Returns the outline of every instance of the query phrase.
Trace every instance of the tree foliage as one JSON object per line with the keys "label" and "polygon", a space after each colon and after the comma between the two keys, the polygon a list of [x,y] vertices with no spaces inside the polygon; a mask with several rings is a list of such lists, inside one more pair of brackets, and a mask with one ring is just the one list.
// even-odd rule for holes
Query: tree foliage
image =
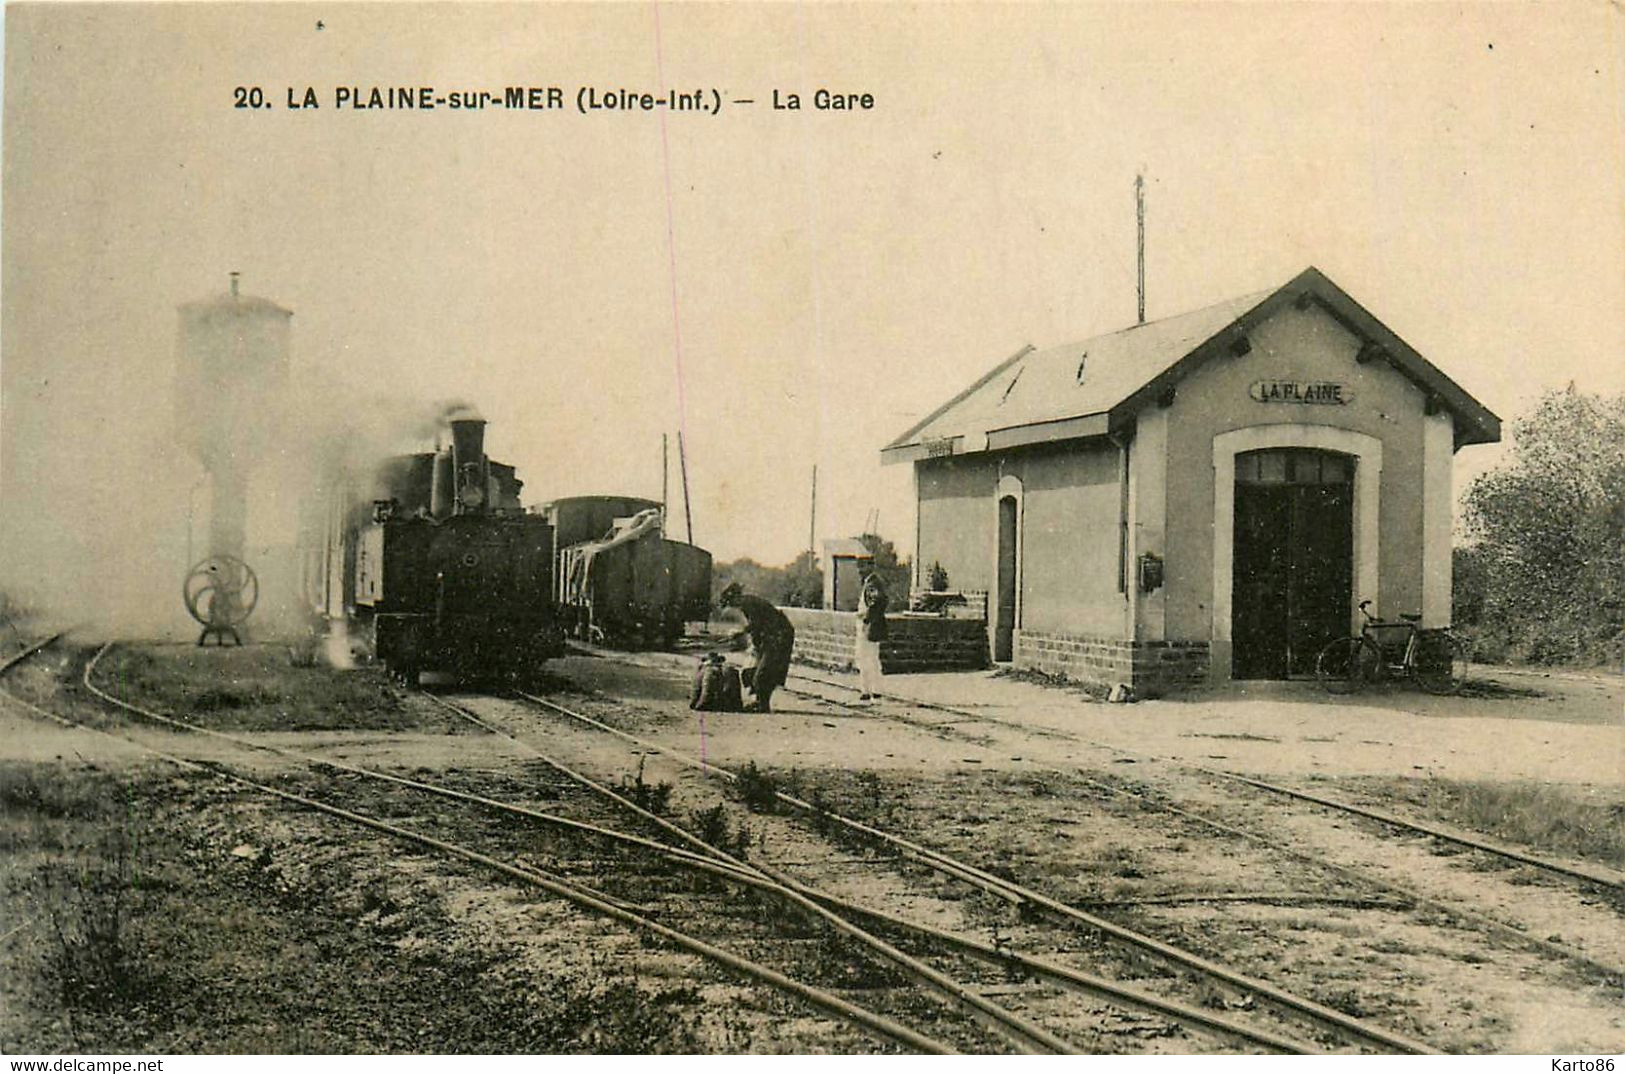
{"label": "tree foliage", "polygon": [[911,588],[912,570],[908,561],[899,558],[893,543],[874,533],[865,533],[858,538],[874,557],[870,569],[879,576],[891,599],[893,607],[901,609],[907,607],[907,598]]}
{"label": "tree foliage", "polygon": [[[822,606],[824,574],[811,552],[801,552],[788,566],[768,567],[748,558],[715,565],[713,571],[713,600],[730,582],[738,582],[747,593],[753,593],[780,605],[815,608]],[[899,559],[893,543],[877,534],[864,534],[858,538],[874,556],[873,567],[879,572],[894,601],[903,600],[896,607],[905,606],[910,586],[911,568],[907,561]]]}
{"label": "tree foliage", "polygon": [[781,567],[766,566],[748,557],[713,566],[713,602],[727,585],[737,582],[745,592],[759,596],[779,605],[805,607],[818,607],[822,601],[823,575],[807,552],[802,552],[788,565]]}
{"label": "tree foliage", "polygon": [[1625,644],[1625,399],[1578,392],[1572,384],[1565,390],[1546,393],[1533,413],[1514,425],[1509,463],[1474,480],[1464,494],[1465,520],[1471,545],[1456,554],[1457,621],[1477,628],[1482,643],[1495,654],[1545,663],[1617,661]]}

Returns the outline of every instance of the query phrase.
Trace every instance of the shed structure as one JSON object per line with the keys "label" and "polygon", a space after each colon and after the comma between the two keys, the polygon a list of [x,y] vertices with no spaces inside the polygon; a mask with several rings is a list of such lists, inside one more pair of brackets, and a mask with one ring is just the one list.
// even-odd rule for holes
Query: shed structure
{"label": "shed structure", "polygon": [[1358,630],[1362,599],[1388,617],[1419,611],[1424,625],[1446,625],[1451,611],[1452,455],[1463,446],[1500,440],[1500,420],[1315,268],[1309,268],[1283,286],[1066,346],[1021,349],[881,450],[883,462],[913,465],[917,498],[916,565],[940,562],[958,588],[987,590],[989,645],[995,661],[1149,693],[1178,684],[1312,675],[1315,655],[1330,639]]}
{"label": "shed structure", "polygon": [[874,560],[874,555],[861,540],[854,538],[838,538],[824,540],[823,548],[826,564],[824,575],[823,607],[830,610],[855,611],[860,603],[864,576]]}

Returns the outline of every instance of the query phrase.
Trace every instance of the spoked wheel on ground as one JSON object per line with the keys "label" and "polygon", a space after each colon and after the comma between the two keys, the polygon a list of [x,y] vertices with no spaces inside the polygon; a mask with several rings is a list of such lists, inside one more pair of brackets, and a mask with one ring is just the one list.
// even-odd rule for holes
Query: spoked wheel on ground
{"label": "spoked wheel on ground", "polygon": [[1424,630],[1417,633],[1413,660],[1410,670],[1413,680],[1427,692],[1440,695],[1449,695],[1458,693],[1466,679],[1469,661],[1467,648],[1464,642],[1446,630]]}
{"label": "spoked wheel on ground", "polygon": [[1382,660],[1380,651],[1374,642],[1364,636],[1354,636],[1335,640],[1322,649],[1316,661],[1316,678],[1329,693],[1344,694],[1358,691],[1379,674]]}

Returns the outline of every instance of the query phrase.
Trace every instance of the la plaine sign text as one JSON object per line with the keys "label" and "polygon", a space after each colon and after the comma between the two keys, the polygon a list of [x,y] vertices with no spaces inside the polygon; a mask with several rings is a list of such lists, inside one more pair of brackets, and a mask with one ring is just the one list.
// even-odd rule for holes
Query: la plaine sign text
{"label": "la plaine sign text", "polygon": [[1259,402],[1332,405],[1346,405],[1353,400],[1353,390],[1347,385],[1336,382],[1320,382],[1289,380],[1260,380],[1252,383],[1249,390],[1251,397]]}

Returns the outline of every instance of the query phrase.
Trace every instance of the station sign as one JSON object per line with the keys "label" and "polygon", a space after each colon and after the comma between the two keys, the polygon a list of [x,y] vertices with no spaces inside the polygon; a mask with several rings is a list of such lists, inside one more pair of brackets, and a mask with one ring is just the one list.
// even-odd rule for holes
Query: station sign
{"label": "station sign", "polygon": [[1346,405],[1354,399],[1353,389],[1348,385],[1337,382],[1286,380],[1259,380],[1251,384],[1249,394],[1256,401],[1267,403],[1311,404],[1318,405]]}

